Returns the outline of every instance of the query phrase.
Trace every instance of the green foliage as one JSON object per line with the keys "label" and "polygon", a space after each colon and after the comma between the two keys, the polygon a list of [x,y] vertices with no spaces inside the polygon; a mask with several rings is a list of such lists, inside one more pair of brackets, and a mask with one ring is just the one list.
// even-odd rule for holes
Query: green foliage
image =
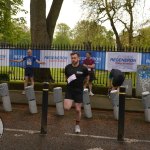
{"label": "green foliage", "polygon": [[57,25],[55,35],[54,42],[52,43],[57,44],[67,45],[74,44],[81,44],[89,42],[94,46],[99,45],[114,45],[115,41],[113,38],[113,32],[111,31],[107,31],[105,27],[103,26],[98,25],[96,22],[92,21],[83,20],[79,22],[78,22],[74,29],[72,31],[69,26],[63,23]]}
{"label": "green foliage", "polygon": [[138,32],[139,32],[138,36],[136,37],[134,43],[135,43],[139,44],[136,46],[140,46],[149,47],[150,43],[150,26],[139,30]]}
{"label": "green foliage", "polygon": [[16,17],[17,13],[21,11],[27,13],[25,10],[21,9],[22,3],[23,5],[23,0],[1,0],[0,3],[0,41],[3,42],[14,42],[19,43],[23,41],[28,42],[30,41],[30,35],[29,30],[25,27],[25,23],[26,23],[24,18],[22,17],[18,18]]}
{"label": "green foliage", "polygon": [[[149,47],[150,39],[150,26],[148,27],[137,30],[139,31],[134,35],[133,42],[133,46],[137,46],[138,47],[140,46],[145,47]],[[124,46],[128,46],[128,32],[124,31],[122,31],[122,33],[120,35],[121,41],[123,45]]]}
{"label": "green foliage", "polygon": [[57,45],[58,44],[67,45],[71,44],[72,39],[71,38],[71,31],[70,27],[66,24],[65,23],[61,23],[57,25],[56,30],[55,37],[53,41],[53,43]]}
{"label": "green foliage", "polygon": [[107,31],[105,27],[100,25],[94,21],[90,21],[85,20],[78,22],[78,23],[74,29],[73,32],[74,40],[74,44],[84,44],[82,43],[86,42],[90,41],[94,47],[95,44],[96,45],[113,45],[115,42],[113,38],[113,32],[111,31]]}

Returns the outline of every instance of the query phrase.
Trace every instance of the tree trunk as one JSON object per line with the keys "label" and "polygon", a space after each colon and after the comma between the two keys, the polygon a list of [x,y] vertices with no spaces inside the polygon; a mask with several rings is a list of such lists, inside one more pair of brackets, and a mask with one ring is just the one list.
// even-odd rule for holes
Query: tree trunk
{"label": "tree trunk", "polygon": [[44,0],[31,0],[30,7],[30,13],[31,29],[31,38],[32,44],[41,45],[49,45],[50,39],[47,31],[46,16],[46,1]]}
{"label": "tree trunk", "polygon": [[50,40],[49,41],[51,46],[52,43],[54,31],[58,17],[62,6],[63,0],[53,0],[50,11],[49,12],[46,22],[47,22],[47,31],[49,35]]}
{"label": "tree trunk", "polygon": [[[119,35],[115,26],[114,21],[113,15],[111,15],[111,12],[109,8],[109,4],[107,0],[105,0],[106,10],[106,12],[108,16],[111,26],[116,37],[116,40],[117,50],[121,50],[122,46],[122,45]],[[115,13],[115,12],[114,11],[114,13]]]}
{"label": "tree trunk", "polygon": [[129,9],[128,11],[130,12],[128,12],[130,16],[130,25],[128,33],[129,37],[128,36],[129,40],[129,46],[132,46],[133,44],[133,19],[134,21],[133,14],[133,9],[135,2],[135,0],[133,5],[133,7],[130,0],[129,3],[129,7],[128,5]]}
{"label": "tree trunk", "polygon": [[[30,6],[30,10],[31,28],[31,38],[32,44],[39,45],[51,46],[53,38],[54,31],[56,23],[56,22],[58,18],[63,1],[64,0],[53,0],[51,8],[47,18],[46,20],[46,0],[31,0]],[[45,68],[41,68],[39,69],[35,69],[35,81],[54,81],[51,74],[49,69]]]}
{"label": "tree trunk", "polygon": [[122,43],[121,43],[119,35],[116,28],[112,19],[110,19],[111,26],[114,32],[116,39],[116,43],[118,51],[119,49],[120,51],[122,47]]}

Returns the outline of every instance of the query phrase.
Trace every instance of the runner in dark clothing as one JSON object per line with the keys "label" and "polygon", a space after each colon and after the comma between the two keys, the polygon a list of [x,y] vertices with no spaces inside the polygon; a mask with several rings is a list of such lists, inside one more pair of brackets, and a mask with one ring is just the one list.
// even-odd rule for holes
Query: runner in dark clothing
{"label": "runner in dark clothing", "polygon": [[74,100],[76,112],[76,121],[75,132],[78,133],[80,132],[80,128],[79,124],[81,119],[81,108],[83,100],[83,85],[84,81],[88,76],[88,69],[79,63],[79,54],[77,53],[71,53],[71,59],[72,63],[66,66],[65,69],[65,74],[67,81],[66,94],[65,92],[64,107],[67,111],[68,110],[70,109]]}
{"label": "runner in dark clothing", "polygon": [[125,77],[124,73],[117,69],[112,69],[109,75],[109,88],[111,88],[115,90],[120,86],[122,85],[125,79]]}

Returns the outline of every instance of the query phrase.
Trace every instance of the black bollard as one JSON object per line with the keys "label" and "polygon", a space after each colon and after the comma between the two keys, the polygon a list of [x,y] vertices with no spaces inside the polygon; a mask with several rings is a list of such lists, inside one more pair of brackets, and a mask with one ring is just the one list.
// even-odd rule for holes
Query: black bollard
{"label": "black bollard", "polygon": [[126,88],[122,86],[120,87],[119,100],[119,113],[118,128],[118,141],[124,141],[124,127],[125,113],[125,102]]}
{"label": "black bollard", "polygon": [[44,82],[43,85],[44,83],[43,87],[43,91],[42,104],[42,109],[41,124],[41,134],[47,134],[47,121],[48,107],[48,98],[49,84],[48,82]]}

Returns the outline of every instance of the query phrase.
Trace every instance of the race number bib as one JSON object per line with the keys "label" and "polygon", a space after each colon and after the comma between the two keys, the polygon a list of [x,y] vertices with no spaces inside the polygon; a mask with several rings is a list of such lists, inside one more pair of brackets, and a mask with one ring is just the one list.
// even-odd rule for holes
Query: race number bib
{"label": "race number bib", "polygon": [[32,63],[31,59],[27,59],[27,65],[32,65]]}
{"label": "race number bib", "polygon": [[91,68],[88,68],[88,71],[91,71]]}
{"label": "race number bib", "polygon": [[68,84],[73,81],[77,79],[75,74],[71,75],[68,79],[67,78]]}

